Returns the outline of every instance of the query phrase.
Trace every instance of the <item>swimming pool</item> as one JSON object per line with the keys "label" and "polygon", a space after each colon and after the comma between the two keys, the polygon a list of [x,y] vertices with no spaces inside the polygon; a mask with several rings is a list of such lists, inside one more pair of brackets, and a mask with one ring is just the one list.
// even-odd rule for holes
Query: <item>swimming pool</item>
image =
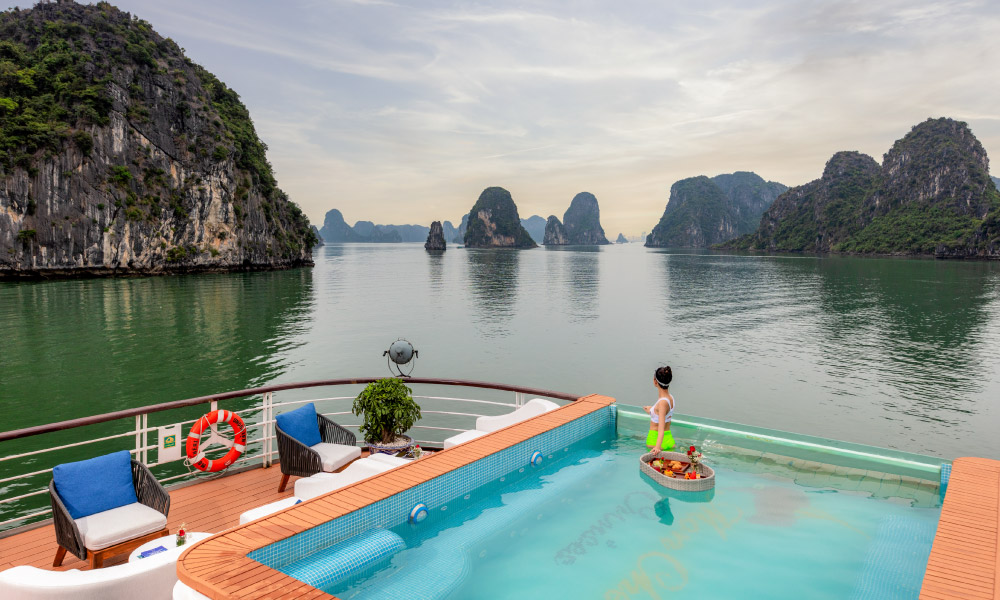
{"label": "swimming pool", "polygon": [[[402,597],[410,599],[507,598],[803,598],[916,598],[940,513],[938,486],[934,481],[872,469],[869,461],[835,465],[804,460],[788,447],[783,454],[766,453],[722,434],[693,435],[719,476],[713,493],[691,495],[662,489],[640,473],[635,460],[644,449],[642,433],[620,424],[618,428],[604,427],[580,441],[549,453],[539,467],[522,466],[480,487],[429,508],[429,516],[420,523],[390,523],[277,569],[346,600]],[[360,557],[338,576],[317,576],[316,564],[346,555]],[[686,441],[683,428],[678,428],[678,442]]]}

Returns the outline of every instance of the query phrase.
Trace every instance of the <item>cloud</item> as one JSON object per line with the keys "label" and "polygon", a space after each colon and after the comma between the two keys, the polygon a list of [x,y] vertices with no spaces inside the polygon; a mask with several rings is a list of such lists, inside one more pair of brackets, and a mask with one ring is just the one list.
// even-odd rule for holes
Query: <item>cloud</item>
{"label": "cloud", "polygon": [[745,169],[793,186],[816,178],[833,151],[854,148],[878,157],[913,125],[933,115],[967,119],[986,147],[1000,152],[1000,116],[995,105],[1000,83],[988,67],[1000,63],[1000,4],[986,1],[791,1],[696,3],[626,0],[614,3],[513,1],[495,4],[436,0],[409,4],[372,0],[337,1],[191,0],[119,0],[117,5],[147,19],[241,94],[267,144],[281,184],[316,223],[334,206],[358,219],[423,223],[462,215],[488,184],[509,187],[523,214],[561,214],[575,193],[587,188],[599,197],[605,229],[635,234],[650,229],[660,216],[671,184],[679,178]]}

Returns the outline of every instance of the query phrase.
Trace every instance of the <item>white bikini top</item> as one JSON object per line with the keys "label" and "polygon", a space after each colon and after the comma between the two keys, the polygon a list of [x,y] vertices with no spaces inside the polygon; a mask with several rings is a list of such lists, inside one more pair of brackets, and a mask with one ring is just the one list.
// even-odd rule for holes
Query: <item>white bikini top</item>
{"label": "white bikini top", "polygon": [[[650,409],[650,418],[652,423],[657,424],[659,423],[656,408],[660,401],[667,400],[669,399],[666,397],[659,397],[658,399]],[[670,423],[672,420],[672,414],[674,408],[672,404],[668,404],[669,409],[665,416],[665,423]]]}

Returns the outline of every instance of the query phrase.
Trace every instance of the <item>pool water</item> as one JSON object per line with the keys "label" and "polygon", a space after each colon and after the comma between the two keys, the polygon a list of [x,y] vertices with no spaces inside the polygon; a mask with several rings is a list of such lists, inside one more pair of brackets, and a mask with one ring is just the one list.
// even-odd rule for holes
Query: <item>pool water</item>
{"label": "pool water", "polygon": [[867,471],[857,477],[803,478],[801,467],[776,468],[774,460],[751,461],[708,443],[701,448],[717,473],[716,489],[710,493],[683,493],[664,489],[639,472],[636,458],[646,449],[639,436],[606,431],[588,438],[549,458],[538,468],[529,467],[437,508],[421,523],[393,527],[406,547],[361,573],[325,589],[345,599],[405,598],[410,599],[521,598],[916,598],[940,512],[935,485],[900,485],[900,478]]}

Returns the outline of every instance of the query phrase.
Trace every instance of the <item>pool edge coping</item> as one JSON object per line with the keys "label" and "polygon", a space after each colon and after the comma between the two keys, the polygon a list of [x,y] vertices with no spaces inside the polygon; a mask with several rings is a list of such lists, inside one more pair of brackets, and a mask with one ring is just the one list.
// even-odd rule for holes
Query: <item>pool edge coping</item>
{"label": "pool edge coping", "polygon": [[[178,580],[211,599],[274,597],[274,591],[282,590],[281,597],[335,599],[336,597],[249,558],[249,553],[391,497],[408,489],[427,482],[582,417],[615,404],[615,398],[593,394],[581,397],[559,408],[504,428],[457,446],[437,452],[428,457],[376,475],[245,524],[226,530],[195,544],[180,556],[177,563]],[[421,479],[420,483],[406,483],[390,476],[408,468],[410,475]]]}
{"label": "pool edge coping", "polygon": [[962,457],[954,460],[937,528],[925,571],[919,595],[920,600],[966,599],[971,597],[1000,599],[1000,492],[1000,461],[977,457]]}

